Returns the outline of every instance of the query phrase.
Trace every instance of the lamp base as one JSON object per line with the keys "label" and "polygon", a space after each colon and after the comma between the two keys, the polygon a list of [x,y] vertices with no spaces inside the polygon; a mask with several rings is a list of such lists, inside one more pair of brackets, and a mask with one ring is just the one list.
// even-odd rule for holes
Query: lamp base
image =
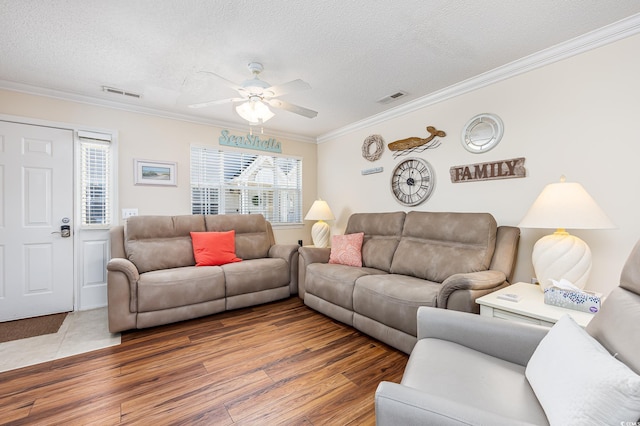
{"label": "lamp base", "polygon": [[312,238],[315,247],[323,248],[328,247],[329,243],[330,227],[325,221],[319,220],[313,225],[311,230]]}
{"label": "lamp base", "polygon": [[552,285],[551,279],[558,281],[563,278],[581,289],[585,287],[590,273],[592,261],[591,252],[587,244],[579,238],[570,234],[563,230],[558,230],[554,234],[543,237],[534,244],[532,258],[533,266],[542,291]]}

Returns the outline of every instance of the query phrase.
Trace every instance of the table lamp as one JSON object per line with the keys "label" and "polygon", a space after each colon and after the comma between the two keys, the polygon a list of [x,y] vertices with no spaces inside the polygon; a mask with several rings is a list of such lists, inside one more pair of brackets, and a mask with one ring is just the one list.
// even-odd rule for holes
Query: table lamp
{"label": "table lamp", "polygon": [[305,217],[305,220],[315,220],[317,221],[312,227],[311,233],[314,246],[323,248],[328,246],[329,243],[330,227],[324,220],[334,220],[335,218],[326,201],[319,199],[315,201]]}
{"label": "table lamp", "polygon": [[533,249],[532,260],[536,276],[542,291],[552,285],[551,279],[558,281],[564,278],[581,289],[585,288],[591,269],[591,252],[587,244],[579,238],[568,233],[565,228],[576,229],[609,229],[615,227],[595,201],[579,183],[566,182],[563,175],[560,182],[546,185],[518,226],[524,228],[556,228],[555,233],[543,237],[536,242]]}

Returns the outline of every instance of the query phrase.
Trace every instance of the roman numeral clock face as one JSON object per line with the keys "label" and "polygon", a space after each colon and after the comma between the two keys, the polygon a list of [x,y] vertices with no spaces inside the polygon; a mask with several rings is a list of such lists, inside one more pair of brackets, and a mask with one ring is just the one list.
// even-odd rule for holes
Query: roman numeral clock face
{"label": "roman numeral clock face", "polygon": [[427,161],[419,158],[409,158],[398,164],[392,173],[391,184],[392,193],[399,203],[406,206],[414,206],[420,204],[428,199],[433,191],[435,183],[435,175],[431,166]]}

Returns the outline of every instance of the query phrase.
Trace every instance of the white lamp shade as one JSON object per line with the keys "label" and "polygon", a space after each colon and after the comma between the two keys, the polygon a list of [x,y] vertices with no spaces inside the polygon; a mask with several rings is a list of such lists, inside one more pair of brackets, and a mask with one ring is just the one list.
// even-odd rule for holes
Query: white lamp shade
{"label": "white lamp shade", "polygon": [[558,281],[564,278],[580,288],[584,288],[586,284],[590,273],[592,260],[590,249],[584,241],[567,233],[564,229],[606,229],[615,227],[595,201],[580,184],[565,182],[562,176],[561,182],[547,185],[540,194],[518,226],[525,228],[548,228],[557,229],[556,233],[544,237],[537,241],[533,248],[532,261],[536,275],[542,290],[552,285],[551,279]]}
{"label": "white lamp shade", "polygon": [[311,232],[314,246],[323,248],[329,246],[330,226],[324,220],[334,220],[335,218],[326,201],[322,200],[316,200],[305,217],[305,220],[318,220],[313,226]]}
{"label": "white lamp shade", "polygon": [[322,200],[316,200],[310,209],[305,217],[305,220],[334,220],[335,218],[331,210],[326,201]]}
{"label": "white lamp shade", "polygon": [[615,227],[595,201],[579,183],[564,182],[562,179],[561,182],[547,185],[535,201],[518,226],[523,228],[578,229],[609,229]]}
{"label": "white lamp shade", "polygon": [[241,104],[236,107],[236,112],[244,119],[252,123],[258,124],[259,123],[263,123],[267,121],[275,115],[269,108],[266,104],[258,100],[249,100]]}

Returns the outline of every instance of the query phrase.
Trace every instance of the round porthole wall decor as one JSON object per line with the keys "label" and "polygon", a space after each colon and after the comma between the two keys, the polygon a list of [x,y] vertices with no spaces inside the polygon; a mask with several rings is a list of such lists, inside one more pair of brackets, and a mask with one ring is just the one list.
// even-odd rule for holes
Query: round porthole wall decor
{"label": "round porthole wall decor", "polygon": [[461,142],[465,149],[473,153],[483,153],[495,147],[500,141],[503,135],[504,129],[503,122],[496,114],[484,113],[475,116],[467,122],[463,129]]}

